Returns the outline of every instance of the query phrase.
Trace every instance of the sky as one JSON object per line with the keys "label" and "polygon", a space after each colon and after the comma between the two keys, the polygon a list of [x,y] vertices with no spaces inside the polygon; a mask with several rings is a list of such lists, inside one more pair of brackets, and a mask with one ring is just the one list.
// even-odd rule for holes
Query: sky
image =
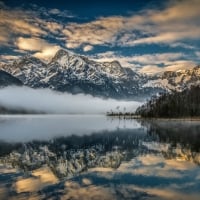
{"label": "sky", "polygon": [[0,62],[9,62],[27,54],[30,54],[48,63],[56,52],[61,48],[83,55],[98,61],[109,61],[118,60],[123,67],[129,67],[142,73],[152,74],[168,70],[173,71],[191,68],[200,63],[200,0],[167,0],[163,1],[155,0],[103,0],[99,1],[89,0],[58,0],[54,1],[28,0],[0,0]]}

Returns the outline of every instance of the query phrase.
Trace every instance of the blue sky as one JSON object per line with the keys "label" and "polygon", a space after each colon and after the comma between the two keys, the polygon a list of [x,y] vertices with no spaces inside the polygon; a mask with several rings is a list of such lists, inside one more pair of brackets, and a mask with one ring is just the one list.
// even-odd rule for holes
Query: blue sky
{"label": "blue sky", "polygon": [[30,54],[47,62],[52,58],[58,49],[63,48],[89,57],[98,61],[108,61],[117,60],[125,67],[130,67],[143,73],[155,73],[170,70],[188,69],[200,63],[200,0],[170,0],[166,1],[152,0],[103,0],[99,1],[87,0],[76,0],[66,1],[62,0],[52,1],[45,1],[33,0],[29,1],[23,0],[6,0],[0,2],[0,58],[1,62],[8,62],[26,54]]}

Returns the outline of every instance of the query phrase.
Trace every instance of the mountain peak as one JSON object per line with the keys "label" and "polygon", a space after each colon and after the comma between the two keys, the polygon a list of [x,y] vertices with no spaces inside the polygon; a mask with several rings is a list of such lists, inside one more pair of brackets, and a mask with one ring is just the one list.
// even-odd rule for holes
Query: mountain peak
{"label": "mountain peak", "polygon": [[122,68],[122,67],[119,61],[115,60],[114,59],[111,63],[111,65],[115,66],[116,67]]}
{"label": "mountain peak", "polygon": [[67,56],[67,57],[71,55],[73,55],[73,53],[67,50],[63,49],[59,49],[56,53],[55,55],[50,62],[50,63],[59,59],[63,57],[63,56]]}
{"label": "mountain peak", "polygon": [[30,63],[37,64],[44,64],[41,60],[29,54],[26,55],[22,57],[21,57],[13,62],[14,65],[26,64]]}

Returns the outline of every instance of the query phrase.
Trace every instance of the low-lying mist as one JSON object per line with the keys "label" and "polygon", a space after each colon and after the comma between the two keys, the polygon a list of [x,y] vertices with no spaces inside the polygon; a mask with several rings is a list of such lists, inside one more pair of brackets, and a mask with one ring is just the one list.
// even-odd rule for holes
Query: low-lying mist
{"label": "low-lying mist", "polygon": [[51,89],[34,89],[26,87],[15,87],[11,86],[13,87],[8,87],[0,89],[0,105],[9,109],[18,109],[29,110],[37,112],[44,112],[50,114],[101,114],[105,113],[110,110],[117,111],[124,111],[124,108],[126,108],[126,111],[134,112],[136,108],[142,104],[141,102],[131,101],[120,101],[112,99],[107,99],[107,100],[82,94],[73,95],[68,93],[62,93],[50,90]]}

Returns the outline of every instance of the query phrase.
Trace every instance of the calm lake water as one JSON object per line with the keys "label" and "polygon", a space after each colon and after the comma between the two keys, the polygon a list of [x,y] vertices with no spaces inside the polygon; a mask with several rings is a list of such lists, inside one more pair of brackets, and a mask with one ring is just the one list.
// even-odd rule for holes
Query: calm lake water
{"label": "calm lake water", "polygon": [[136,120],[127,120],[115,118],[109,118],[99,115],[30,115],[26,116],[0,116],[0,199],[45,199],[74,199],[86,199],[107,199],[189,199],[193,200],[200,199],[200,122],[196,121],[176,121],[156,120],[152,121]]}

